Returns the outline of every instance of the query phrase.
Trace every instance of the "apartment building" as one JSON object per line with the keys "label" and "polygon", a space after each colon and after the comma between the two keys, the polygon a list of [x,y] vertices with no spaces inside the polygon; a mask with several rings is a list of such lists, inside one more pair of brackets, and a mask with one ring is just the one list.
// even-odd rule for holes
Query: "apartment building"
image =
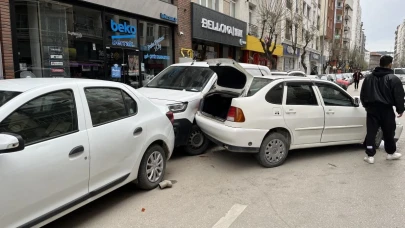
{"label": "apartment building", "polygon": [[321,64],[327,66],[325,70],[325,73],[329,73],[330,69],[328,68],[330,68],[326,62],[330,58],[332,54],[332,49],[331,51],[333,40],[334,42],[334,27],[335,9],[336,7],[335,0],[322,0],[324,1],[320,1],[321,7],[320,20],[320,28],[319,33],[321,49]]}
{"label": "apartment building", "polygon": [[394,66],[397,67],[405,67],[405,19],[404,22],[402,24],[398,25],[396,30],[395,33],[395,38],[394,57]]}

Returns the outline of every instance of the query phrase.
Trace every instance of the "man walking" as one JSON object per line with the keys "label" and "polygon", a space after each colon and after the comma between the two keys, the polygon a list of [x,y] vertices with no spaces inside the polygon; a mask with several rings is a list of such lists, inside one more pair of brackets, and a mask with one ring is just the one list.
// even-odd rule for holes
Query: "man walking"
{"label": "man walking", "polygon": [[365,143],[367,156],[364,159],[367,163],[372,164],[374,163],[374,155],[376,154],[375,139],[379,128],[382,127],[385,149],[388,154],[387,156],[387,160],[398,160],[402,155],[396,152],[396,143],[394,139],[396,126],[395,115],[393,108],[394,105],[399,117],[401,117],[404,111],[404,89],[400,79],[393,74],[392,66],[393,58],[390,56],[383,56],[380,60],[380,67],[376,67],[372,73],[365,78],[361,89],[360,98],[363,105],[367,112],[367,134]]}
{"label": "man walking", "polygon": [[354,82],[355,86],[355,90],[358,90],[358,88],[361,77],[363,77],[362,73],[358,70],[357,69],[353,75]]}

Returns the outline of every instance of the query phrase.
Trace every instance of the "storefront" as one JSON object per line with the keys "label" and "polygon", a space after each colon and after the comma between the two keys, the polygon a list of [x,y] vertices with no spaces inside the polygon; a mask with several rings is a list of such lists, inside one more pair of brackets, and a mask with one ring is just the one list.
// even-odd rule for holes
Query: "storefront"
{"label": "storefront", "polygon": [[[173,31],[176,20],[177,10],[170,12],[162,12],[157,16],[146,15],[152,18],[133,14],[120,10],[83,2],[67,3],[69,1],[30,0],[13,0],[13,7],[12,12],[15,16],[13,31],[15,35],[13,42],[16,77],[66,77],[100,79],[119,81],[128,83],[136,87],[140,86],[163,69],[173,63]],[[154,0],[163,4],[169,4],[171,9],[176,7],[168,3]]]}
{"label": "storefront", "polygon": [[[247,63],[256,64],[260,65],[267,66],[271,69],[277,69],[278,59],[278,58],[283,56],[283,46],[278,44],[276,46],[272,54],[273,59],[273,63],[270,62],[266,56],[261,43],[259,39],[255,36],[247,35],[246,42],[246,46],[242,49],[243,53],[243,57],[242,62]],[[272,50],[274,46],[274,42],[271,47],[268,49]]]}
{"label": "storefront", "polygon": [[310,52],[310,64],[311,68],[310,69],[310,74],[312,74],[316,75],[321,73],[322,71],[321,67],[322,67],[320,63],[321,59],[321,58],[320,54],[314,53],[315,52]]}
{"label": "storefront", "polygon": [[295,70],[299,67],[297,67],[298,61],[300,54],[300,50],[301,49],[297,48],[294,56],[294,50],[292,46],[288,44],[283,44],[283,51],[284,71],[289,72],[287,71]]}
{"label": "storefront", "polygon": [[247,24],[244,22],[198,4],[192,3],[192,45],[195,59],[199,61],[215,58],[231,58],[241,62],[242,56],[242,49],[246,44],[246,34]]}

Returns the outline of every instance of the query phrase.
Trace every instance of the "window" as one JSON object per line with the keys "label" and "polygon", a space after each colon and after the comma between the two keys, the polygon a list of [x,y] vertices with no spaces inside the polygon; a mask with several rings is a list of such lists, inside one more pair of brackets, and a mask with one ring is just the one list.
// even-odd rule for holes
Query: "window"
{"label": "window", "polygon": [[197,67],[175,66],[167,68],[154,78],[146,87],[153,88],[158,88],[179,90],[183,90],[195,92],[200,92],[204,87],[213,74],[213,71],[207,67]]}
{"label": "window", "polygon": [[306,4],[304,1],[302,11],[302,15],[305,15],[305,11],[307,7],[306,8]]}
{"label": "window", "polygon": [[351,97],[346,94],[345,94],[338,88],[331,85],[319,84],[317,85],[324,101],[325,106],[348,106],[353,107],[354,105]]}
{"label": "window", "polygon": [[291,38],[291,32],[292,24],[290,20],[287,20],[286,22],[285,37],[286,39],[290,40]]}
{"label": "window", "polygon": [[292,0],[286,0],[286,7],[291,10],[292,8]]}
{"label": "window", "polygon": [[137,113],[137,106],[136,101],[131,98],[128,94],[121,90],[116,88],[86,88],[85,92],[88,103],[92,121],[93,126],[104,124],[109,122],[131,116]]}
{"label": "window", "polygon": [[18,95],[22,93],[21,92],[9,91],[0,91],[0,107],[2,106],[9,101]]}
{"label": "window", "polygon": [[207,7],[214,10],[218,11],[219,7],[219,0],[200,0],[198,1],[200,5]]}
{"label": "window", "polygon": [[224,0],[223,3],[223,13],[227,15],[229,15],[233,17],[235,17],[235,9],[236,5],[235,1],[229,0]]}
{"label": "window", "polygon": [[284,84],[285,83],[280,83],[278,84],[270,89],[271,90],[267,93],[265,98],[267,102],[274,104],[278,104],[281,105],[283,100]]}
{"label": "window", "polygon": [[310,6],[307,6],[307,17],[310,18],[311,9]]}
{"label": "window", "polygon": [[159,37],[163,37],[162,36],[166,38],[169,36],[170,32],[169,33],[170,29],[171,28],[164,26],[159,26]]}
{"label": "window", "polygon": [[0,125],[0,132],[7,132],[21,135],[27,145],[64,135],[74,132],[78,130],[77,115],[73,92],[70,89],[51,93],[36,98],[23,105],[6,118]]}
{"label": "window", "polygon": [[252,96],[262,89],[264,87],[269,84],[269,83],[273,81],[272,79],[264,78],[254,78],[252,83],[247,94],[248,98],[250,96]]}
{"label": "window", "polygon": [[147,23],[147,37],[152,37],[153,39],[154,33],[154,25],[149,23]]}
{"label": "window", "polygon": [[337,15],[337,20],[338,22],[342,22],[342,15]]}
{"label": "window", "polygon": [[298,83],[289,83],[287,89],[287,100],[286,104],[289,105],[317,105],[317,101],[313,90],[312,85],[308,84]]}

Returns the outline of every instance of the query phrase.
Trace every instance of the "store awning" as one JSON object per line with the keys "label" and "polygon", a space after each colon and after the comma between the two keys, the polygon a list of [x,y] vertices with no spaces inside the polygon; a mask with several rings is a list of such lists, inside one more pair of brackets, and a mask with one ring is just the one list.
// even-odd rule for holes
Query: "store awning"
{"label": "store awning", "polygon": [[[247,35],[246,42],[246,47],[242,48],[242,50],[254,51],[255,52],[264,53],[263,48],[261,44],[259,39],[257,37],[249,35]],[[276,48],[273,53],[273,55],[279,56],[283,56],[283,46],[278,44],[277,43]],[[273,45],[270,47],[272,48],[274,44],[273,42]]]}

